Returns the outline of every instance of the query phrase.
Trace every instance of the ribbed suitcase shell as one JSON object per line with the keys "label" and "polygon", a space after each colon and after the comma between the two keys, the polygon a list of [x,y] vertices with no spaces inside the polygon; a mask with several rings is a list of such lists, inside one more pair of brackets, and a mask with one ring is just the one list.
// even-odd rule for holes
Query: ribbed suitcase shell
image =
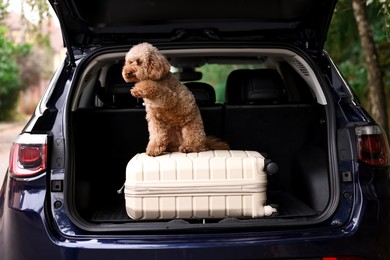
{"label": "ribbed suitcase shell", "polygon": [[128,216],[133,219],[199,218],[250,217],[261,217],[265,215],[270,215],[277,210],[265,205],[266,195],[267,176],[264,171],[264,158],[260,153],[253,151],[229,150],[218,150],[196,153],[168,153],[161,156],[151,157],[143,153],[135,155],[129,162],[126,169],[126,180],[124,189],[125,193],[126,209]]}

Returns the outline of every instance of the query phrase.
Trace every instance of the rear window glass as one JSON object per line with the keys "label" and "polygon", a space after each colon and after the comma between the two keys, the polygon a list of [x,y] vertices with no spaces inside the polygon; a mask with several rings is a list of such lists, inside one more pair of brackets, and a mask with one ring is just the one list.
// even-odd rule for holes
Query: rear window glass
{"label": "rear window glass", "polygon": [[[216,96],[216,103],[224,103],[225,99],[225,95],[226,81],[228,76],[232,71],[240,69],[257,69],[264,68],[264,65],[260,64],[206,64],[198,68],[194,71],[200,72],[202,75],[201,79],[196,81],[204,82],[209,84],[213,86],[215,90]],[[179,68],[172,68],[172,71],[179,71]]]}

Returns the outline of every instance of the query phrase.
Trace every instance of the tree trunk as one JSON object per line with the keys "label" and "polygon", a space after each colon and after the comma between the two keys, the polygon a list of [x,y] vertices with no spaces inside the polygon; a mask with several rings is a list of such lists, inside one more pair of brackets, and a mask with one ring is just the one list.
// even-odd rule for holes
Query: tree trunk
{"label": "tree trunk", "polygon": [[352,5],[357,25],[363,51],[365,57],[368,75],[368,99],[371,106],[370,113],[380,126],[388,133],[388,122],[386,100],[383,79],[376,48],[373,37],[372,30],[368,22],[366,0],[352,0]]}

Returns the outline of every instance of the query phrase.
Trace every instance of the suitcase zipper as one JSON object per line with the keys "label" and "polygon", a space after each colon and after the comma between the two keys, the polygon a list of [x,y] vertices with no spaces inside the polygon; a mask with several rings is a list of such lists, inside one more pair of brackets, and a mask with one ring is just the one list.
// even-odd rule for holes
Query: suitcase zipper
{"label": "suitcase zipper", "polygon": [[144,195],[167,194],[183,194],[206,193],[211,194],[222,193],[226,194],[227,193],[231,194],[234,193],[241,193],[266,192],[266,182],[260,183],[242,183],[236,182],[234,183],[225,184],[221,185],[212,185],[205,183],[197,183],[193,185],[186,185],[184,184],[179,186],[165,185],[167,186],[162,185],[158,186],[151,184],[147,186],[145,185],[124,185],[117,193],[122,193],[125,188],[125,195]]}

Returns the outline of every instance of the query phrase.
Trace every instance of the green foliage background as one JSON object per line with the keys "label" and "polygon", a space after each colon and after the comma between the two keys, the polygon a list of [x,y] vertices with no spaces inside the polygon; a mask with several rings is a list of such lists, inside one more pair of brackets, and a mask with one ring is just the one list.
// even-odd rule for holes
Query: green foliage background
{"label": "green foliage background", "polygon": [[[48,21],[49,13],[49,8],[46,0],[26,0],[24,3],[31,7],[31,11],[36,11],[39,16],[38,24],[33,24],[29,22],[24,14],[22,14],[19,21],[26,29],[24,32],[24,40],[21,40],[22,43],[16,44],[8,35],[7,28],[4,22],[8,15],[7,9],[10,0],[0,0],[0,121],[11,120],[16,117],[15,109],[18,103],[19,91],[24,90],[33,85],[36,86],[40,84],[41,80],[50,78],[53,71],[52,66],[54,53],[50,43],[50,38],[48,33],[43,34],[43,22]],[[28,43],[25,42],[26,39],[30,39]]]}
{"label": "green foliage background", "polygon": [[[325,44],[325,48],[339,68],[341,72],[347,81],[354,90],[361,102],[363,106],[368,107],[369,106],[367,98],[368,90],[367,70],[358,32],[352,8],[352,0],[339,0],[328,32],[328,39]],[[387,89],[390,82],[390,65],[389,34],[388,21],[389,15],[384,8],[386,3],[382,3],[379,1],[370,1],[367,7],[369,23],[372,28],[373,34],[377,49],[384,78],[383,79]],[[386,93],[389,90],[385,89]]]}
{"label": "green foliage background", "polygon": [[17,63],[17,57],[21,55],[26,55],[29,51],[29,46],[25,45],[21,46],[16,45],[11,41],[5,37],[6,29],[4,26],[0,26],[0,120],[10,120],[13,116],[13,112],[17,103],[18,98],[21,87],[20,76],[20,72],[19,67]]}

